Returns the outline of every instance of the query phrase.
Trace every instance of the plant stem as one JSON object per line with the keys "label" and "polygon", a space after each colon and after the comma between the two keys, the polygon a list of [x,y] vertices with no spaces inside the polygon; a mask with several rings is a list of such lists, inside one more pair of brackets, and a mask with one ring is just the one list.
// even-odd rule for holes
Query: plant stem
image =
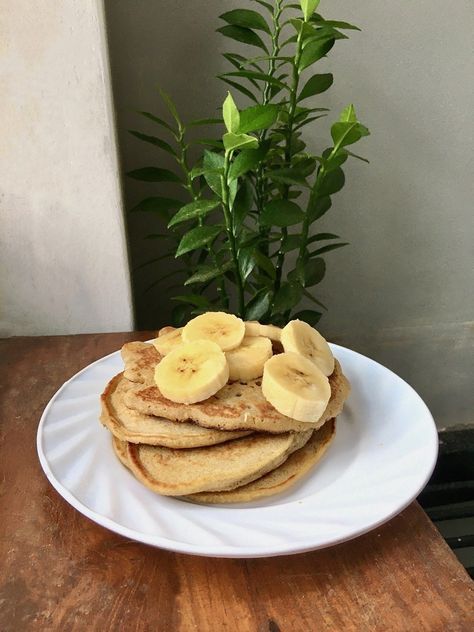
{"label": "plant stem", "polygon": [[245,319],[245,303],[244,286],[240,270],[238,259],[238,254],[234,230],[233,219],[230,204],[230,194],[228,177],[231,163],[232,151],[225,153],[224,164],[224,172],[221,177],[222,185],[222,206],[224,214],[226,228],[234,266],[234,273],[237,281],[238,297],[238,302],[239,316]]}
{"label": "plant stem", "polygon": [[[299,65],[302,51],[303,31],[301,28],[297,38],[295,55],[292,65],[292,81],[290,91],[290,95],[286,139],[284,157],[286,167],[291,165],[293,130],[294,120],[297,103],[297,93],[300,75],[299,70]],[[288,234],[287,228],[282,228],[280,245],[277,258],[276,269],[276,274],[273,291],[273,301],[281,285],[281,281],[285,255],[282,248],[284,241]],[[283,198],[287,200],[291,186],[285,185],[283,192]]]}
{"label": "plant stem", "polygon": [[[180,154],[176,159],[181,168],[186,179],[183,187],[187,190],[193,201],[200,199],[201,195],[200,191],[195,192],[193,181],[191,178],[189,165],[187,159],[188,146],[185,142],[185,134],[186,130],[180,122],[179,124],[178,136],[176,138],[180,148]],[[229,304],[229,297],[226,289],[224,277],[221,275],[217,291],[221,298],[222,303],[225,308],[228,308]],[[210,245],[207,249],[211,257],[216,268],[219,267],[216,254]],[[203,226],[203,221],[200,216],[198,219],[199,226]],[[191,268],[189,272],[191,273],[192,269],[191,261],[189,264]]]}
{"label": "plant stem", "polygon": [[[282,11],[282,0],[276,0],[272,17],[273,22],[272,45],[272,51],[271,55],[273,58],[279,56],[280,48],[279,39],[281,30],[280,19]],[[270,83],[266,83],[263,95],[263,104],[267,104],[269,102],[271,95],[271,87]],[[269,62],[268,75],[272,77],[275,73],[276,59],[270,59]]]}
{"label": "plant stem", "polygon": [[[307,212],[302,225],[301,241],[297,260],[297,264],[303,262],[305,256],[309,231],[310,222],[308,213]],[[308,203],[308,209],[311,208],[313,201],[317,198],[318,184],[326,174],[326,170],[324,164],[322,164],[317,173],[316,179],[311,191]],[[327,159],[328,161],[336,155],[340,147],[340,143],[337,143],[331,151]]]}
{"label": "plant stem", "polygon": [[[282,0],[275,0],[275,3],[272,18],[273,23],[272,42],[272,50],[267,73],[270,77],[274,77],[276,66],[276,60],[272,58],[279,56],[280,44],[279,40],[281,31],[280,19],[282,11]],[[265,169],[264,165],[260,164],[256,174],[255,190],[256,194],[256,205],[259,219],[267,200],[266,183],[264,175]],[[262,104],[267,105],[271,98],[272,86],[267,82],[264,88],[262,98]],[[268,130],[263,130],[259,136],[259,144],[266,140]],[[261,236],[266,238],[269,229],[260,225],[259,230]],[[264,254],[268,256],[268,242],[265,238],[264,243]]]}

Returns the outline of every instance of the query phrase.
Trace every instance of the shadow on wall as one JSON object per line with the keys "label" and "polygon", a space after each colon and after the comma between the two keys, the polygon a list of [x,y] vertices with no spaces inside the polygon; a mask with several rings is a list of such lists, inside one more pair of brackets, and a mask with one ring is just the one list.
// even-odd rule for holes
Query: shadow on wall
{"label": "shadow on wall", "polygon": [[[229,1],[195,3],[142,1],[137,3],[119,0],[105,4],[112,74],[122,166],[124,172],[144,166],[157,165],[175,169],[175,164],[169,155],[136,139],[126,132],[130,129],[137,129],[146,133],[161,135],[154,124],[137,114],[138,110],[150,111],[162,116],[165,112],[156,88],[158,84],[173,97],[184,120],[213,116],[217,106],[225,96],[225,87],[215,77],[221,66],[220,52],[216,48],[221,42],[214,30],[218,25],[218,14],[235,4]],[[127,211],[127,223],[137,324],[138,329],[147,329],[170,323],[172,304],[168,299],[173,293],[163,294],[170,283],[180,284],[180,276],[174,276],[168,281],[145,291],[157,278],[174,270],[174,261],[170,259],[136,270],[145,262],[162,254],[162,242],[143,239],[149,232],[160,232],[164,227],[160,219],[141,213],[131,215]],[[125,178],[124,185],[125,209],[129,210],[145,197],[157,194],[157,184],[140,182]],[[159,195],[167,195],[166,186],[159,185]],[[203,137],[212,135],[203,128]]]}

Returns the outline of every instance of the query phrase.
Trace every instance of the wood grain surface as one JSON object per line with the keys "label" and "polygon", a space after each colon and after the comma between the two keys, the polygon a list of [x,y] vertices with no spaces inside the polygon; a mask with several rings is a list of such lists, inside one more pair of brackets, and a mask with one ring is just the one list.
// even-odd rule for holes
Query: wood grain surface
{"label": "wood grain surface", "polygon": [[239,560],[205,558],[171,553],[126,540],[93,523],[69,506],[53,489],[42,472],[36,454],[35,440],[38,421],[47,402],[64,381],[90,362],[119,348],[126,341],[149,337],[146,333],[17,338],[1,341],[0,532],[0,628],[1,632],[34,630],[89,631],[236,631],[242,632],[357,631],[466,631],[474,629],[473,583],[416,502],[383,527],[353,541],[321,551],[278,558]]}

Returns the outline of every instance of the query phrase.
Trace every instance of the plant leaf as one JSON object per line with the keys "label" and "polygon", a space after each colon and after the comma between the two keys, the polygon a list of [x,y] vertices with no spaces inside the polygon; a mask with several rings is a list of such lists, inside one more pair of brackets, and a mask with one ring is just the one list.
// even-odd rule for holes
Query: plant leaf
{"label": "plant leaf", "polygon": [[298,185],[309,186],[305,178],[297,169],[293,168],[282,168],[267,173],[268,177],[277,182],[280,182],[284,184],[294,184]]}
{"label": "plant leaf", "polygon": [[256,249],[253,255],[256,263],[261,270],[265,272],[270,279],[274,280],[276,275],[275,269],[273,263],[270,258],[263,254],[263,253]]}
{"label": "plant leaf", "polygon": [[315,242],[319,241],[335,239],[341,238],[337,235],[330,233],[319,233],[315,235],[308,239],[307,244],[309,245]]}
{"label": "plant leaf", "polygon": [[208,185],[215,194],[222,198],[222,185],[220,172],[223,170],[224,164],[224,157],[220,154],[206,150],[204,150],[203,165],[206,170],[203,174]]}
{"label": "plant leaf", "polygon": [[246,9],[235,9],[218,16],[226,22],[231,25],[252,29],[261,30],[269,34],[271,33],[270,29],[262,15],[261,15],[255,11]]}
{"label": "plant leaf", "polygon": [[176,157],[176,153],[170,144],[156,137],[144,134],[137,131],[132,130],[128,130],[130,134],[141,140],[152,144],[158,147],[172,155]]}
{"label": "plant leaf", "polygon": [[304,287],[311,287],[321,282],[325,275],[326,269],[326,265],[324,259],[320,258],[314,258],[306,262],[304,266]]}
{"label": "plant leaf", "polygon": [[326,173],[321,178],[317,180],[317,189],[318,197],[322,197],[334,194],[341,190],[343,188],[345,181],[344,171],[338,166],[337,168]]}
{"label": "plant leaf", "polygon": [[213,169],[207,168],[203,165],[199,165],[192,168],[189,174],[190,179],[193,180],[200,176],[207,174],[215,174],[219,176],[223,174],[223,169]]}
{"label": "plant leaf", "polygon": [[223,104],[223,118],[227,131],[238,135],[240,126],[240,115],[236,105],[230,92],[228,92],[227,96]]}
{"label": "plant leaf", "polygon": [[213,200],[196,200],[182,207],[173,217],[168,224],[168,229],[182,222],[196,218],[200,218],[206,215],[220,204],[220,200],[215,199]]}
{"label": "plant leaf", "polygon": [[212,139],[207,138],[203,139],[199,139],[194,141],[195,143],[200,144],[206,146],[215,148],[219,150],[222,150],[222,142],[216,139]]}
{"label": "plant leaf", "polygon": [[187,304],[180,304],[182,305],[177,305],[173,307],[171,317],[172,323],[174,327],[178,327],[183,325],[188,318],[189,308]]}
{"label": "plant leaf", "polygon": [[299,122],[306,118],[310,115],[316,112],[327,112],[330,110],[327,108],[308,108],[300,106],[296,108],[295,112],[296,112],[294,119],[295,122]]}
{"label": "plant leaf", "polygon": [[217,29],[217,31],[227,37],[236,41],[261,48],[268,53],[268,50],[260,36],[250,29],[232,25],[227,25]]}
{"label": "plant leaf", "polygon": [[[232,211],[234,219],[234,227],[236,234],[237,234],[251,209],[253,200],[252,193],[252,189],[248,180],[244,180],[236,195]],[[251,152],[255,150],[247,150]]]}
{"label": "plant leaf", "polygon": [[156,116],[149,112],[143,111],[138,112],[145,117],[160,125],[165,128],[169,131],[174,135],[176,132],[166,121]]}
{"label": "plant leaf", "polygon": [[320,0],[300,0],[300,5],[303,12],[304,18],[307,23],[315,11],[319,4]]}
{"label": "plant leaf", "polygon": [[262,288],[249,302],[246,307],[245,314],[245,318],[248,320],[259,320],[267,313],[270,308],[271,304],[271,290],[266,288]]}
{"label": "plant leaf", "polygon": [[138,212],[138,211],[159,213],[168,220],[167,211],[173,211],[179,208],[184,204],[180,201],[175,199],[164,197],[148,197],[143,200],[133,207],[130,212]]}
{"label": "plant leaf", "polygon": [[219,267],[213,266],[199,266],[197,271],[183,283],[185,286],[190,285],[196,283],[206,283],[224,274],[232,268],[233,264],[231,262],[227,262]]}
{"label": "plant leaf", "polygon": [[257,97],[248,89],[244,86],[241,85],[234,81],[229,80],[228,78],[223,75],[220,75],[219,78],[220,79],[235,89],[239,91],[246,96],[252,100],[257,103],[258,101]]}
{"label": "plant leaf", "polygon": [[317,116],[308,118],[304,120],[294,127],[295,132],[312,122],[325,117],[328,116],[325,114]]}
{"label": "plant leaf", "polygon": [[246,248],[241,248],[238,253],[238,262],[240,274],[243,281],[245,282],[254,269],[256,263],[253,254],[253,247],[248,247]]}
{"label": "plant leaf", "polygon": [[181,179],[173,172],[167,169],[152,167],[146,167],[135,170],[126,173],[127,176],[137,180],[151,182],[175,182],[182,183]]}
{"label": "plant leaf", "polygon": [[330,20],[324,20],[321,16],[317,15],[312,17],[311,21],[319,24],[331,27],[338,28],[345,30],[356,30],[361,31],[361,29],[356,26],[344,21]]}
{"label": "plant leaf", "polygon": [[285,312],[294,308],[298,304],[302,297],[303,289],[300,285],[284,282],[279,289],[275,297],[273,308],[273,313]]}
{"label": "plant leaf", "polygon": [[345,246],[350,244],[348,243],[350,242],[344,242],[342,243],[326,245],[316,250],[309,255],[311,258],[331,251]]}
{"label": "plant leaf", "polygon": [[291,283],[298,284],[304,287],[304,264],[302,260],[297,260],[296,267],[287,274],[287,280]]}
{"label": "plant leaf", "polygon": [[273,6],[264,0],[251,0],[266,8],[270,13],[273,13]]}
{"label": "plant leaf", "polygon": [[260,105],[252,106],[241,111],[240,116],[240,132],[243,133],[251,132],[270,128],[277,120],[279,112],[279,106],[268,104],[266,105]]}
{"label": "plant leaf", "polygon": [[169,94],[159,87],[158,89],[161,97],[166,106],[173,117],[178,124],[179,127],[181,127],[181,122],[175,105],[172,99]]}
{"label": "plant leaf", "polygon": [[179,244],[175,256],[176,258],[181,256],[186,253],[202,247],[212,242],[222,229],[218,226],[198,226],[184,235]]}
{"label": "plant leaf", "polygon": [[258,139],[254,137],[247,134],[236,134],[229,132],[223,135],[223,140],[224,146],[227,152],[240,148],[246,147],[247,148],[258,148]]}
{"label": "plant leaf", "polygon": [[308,42],[301,55],[299,65],[299,71],[302,71],[326,55],[333,46],[335,42],[334,37],[326,39],[318,39]]}
{"label": "plant leaf", "polygon": [[298,102],[312,96],[322,93],[331,87],[334,79],[331,73],[325,74],[317,74],[310,78],[305,85],[302,90],[298,98]]}
{"label": "plant leaf", "polygon": [[246,149],[242,150],[232,163],[229,173],[229,178],[233,180],[239,178],[250,170],[254,169],[260,162],[262,155],[259,148],[255,149]]}
{"label": "plant leaf", "polygon": [[301,235],[286,235],[282,243],[281,248],[282,252],[286,253],[299,248],[301,243]]}
{"label": "plant leaf", "polygon": [[307,157],[302,159],[295,162],[295,166],[300,173],[305,177],[307,177],[313,173],[317,165],[317,161],[313,156]]}
{"label": "plant leaf", "polygon": [[323,313],[312,310],[303,310],[297,313],[293,317],[294,319],[298,319],[303,321],[314,327],[319,321]]}
{"label": "plant leaf", "polygon": [[[251,66],[259,72],[262,73],[264,72],[260,65],[252,59],[248,59],[240,54],[234,53],[223,53],[223,56],[238,70],[244,69],[246,65]],[[267,55],[266,57],[256,58],[259,59],[268,59]],[[257,85],[253,79],[252,82],[257,88]]]}
{"label": "plant leaf", "polygon": [[330,208],[332,204],[331,200],[329,196],[317,197],[312,196],[309,203],[307,212],[311,223],[325,214]]}
{"label": "plant leaf", "polygon": [[239,77],[246,78],[253,81],[263,81],[277,87],[283,89],[287,88],[286,84],[274,77],[265,73],[258,72],[247,70],[239,70],[237,71],[233,71],[220,76],[223,77]]}
{"label": "plant leaf", "polygon": [[277,199],[266,204],[260,216],[260,221],[263,226],[272,226],[287,227],[301,222],[305,216],[303,212],[296,203],[283,199]]}
{"label": "plant leaf", "polygon": [[170,251],[168,252],[163,254],[159,256],[146,261],[137,266],[132,270],[137,271],[149,265],[170,257],[172,257],[174,253],[174,251]]}
{"label": "plant leaf", "polygon": [[348,104],[342,111],[339,120],[341,122],[346,122],[355,123],[357,122],[357,118],[353,104]]}
{"label": "plant leaf", "polygon": [[329,148],[323,151],[322,156],[324,160],[324,166],[326,171],[328,172],[333,170],[345,163],[348,157],[347,151],[342,149],[337,151],[335,154],[332,154],[332,150]]}
{"label": "plant leaf", "polygon": [[347,155],[355,158],[367,163],[369,163],[371,162],[367,159],[350,151],[346,149],[345,151]]}
{"label": "plant leaf", "polygon": [[335,147],[341,148],[347,145],[353,144],[361,138],[370,134],[369,130],[364,126],[357,122],[336,122],[331,127],[331,134]]}

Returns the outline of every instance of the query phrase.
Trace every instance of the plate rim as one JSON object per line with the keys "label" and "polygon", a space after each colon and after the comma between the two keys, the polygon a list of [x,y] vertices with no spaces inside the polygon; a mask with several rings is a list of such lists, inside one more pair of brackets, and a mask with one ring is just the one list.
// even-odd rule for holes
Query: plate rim
{"label": "plate rim", "polygon": [[44,409],[37,428],[36,441],[37,454],[43,471],[53,488],[75,509],[87,518],[105,528],[126,538],[152,546],[180,553],[220,558],[248,558],[269,557],[298,554],[330,547],[359,537],[383,525],[402,512],[413,502],[429,480],[436,464],[439,450],[438,433],[432,414],[424,401],[412,386],[392,370],[378,362],[356,351],[334,343],[329,343],[333,351],[340,350],[356,356],[364,362],[374,363],[402,382],[415,396],[423,406],[430,422],[430,435],[425,447],[431,451],[431,459],[422,483],[416,491],[412,492],[406,500],[380,519],[373,521],[350,534],[332,538],[320,544],[299,541],[295,544],[275,545],[265,548],[260,545],[240,547],[225,545],[214,546],[193,544],[169,539],[160,535],[150,535],[126,526],[89,508],[58,480],[51,470],[42,446],[43,430],[48,413],[60,393],[74,380],[94,366],[120,354],[120,350],[112,352],[92,362],[73,375],[62,384],[53,395]]}

